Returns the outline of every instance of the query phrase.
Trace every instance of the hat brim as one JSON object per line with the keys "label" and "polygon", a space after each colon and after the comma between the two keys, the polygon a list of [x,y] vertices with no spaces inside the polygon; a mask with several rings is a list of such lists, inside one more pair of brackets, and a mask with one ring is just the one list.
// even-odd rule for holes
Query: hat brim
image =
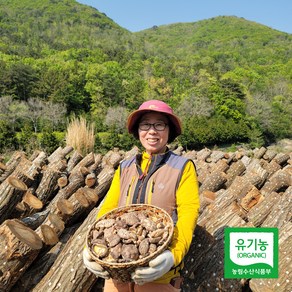
{"label": "hat brim", "polygon": [[131,134],[135,134],[136,127],[135,127],[137,122],[138,122],[142,115],[149,112],[156,112],[161,113],[167,116],[174,127],[174,129],[169,129],[174,132],[173,139],[181,134],[182,130],[182,127],[180,119],[175,115],[174,114],[166,113],[162,111],[151,109],[152,110],[146,109],[139,109],[141,110],[137,110],[131,113],[128,118],[127,123],[128,132]]}

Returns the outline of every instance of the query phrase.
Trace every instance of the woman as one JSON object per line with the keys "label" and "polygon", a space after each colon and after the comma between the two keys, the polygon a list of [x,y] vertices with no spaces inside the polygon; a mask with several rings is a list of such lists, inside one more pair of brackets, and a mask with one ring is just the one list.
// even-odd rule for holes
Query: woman
{"label": "woman", "polygon": [[149,266],[137,268],[132,275],[133,283],[123,283],[110,279],[108,273],[97,264],[92,261],[86,249],[84,251],[84,263],[87,268],[98,276],[106,279],[104,291],[179,291],[181,282],[180,271],[183,266],[183,259],[189,249],[198,217],[199,207],[198,183],[195,168],[193,162],[181,156],[176,155],[167,148],[167,144],[173,141],[181,132],[181,122],[166,103],[158,100],[150,100],[143,103],[138,109],[129,115],[127,123],[128,131],[139,139],[145,149],[143,153],[121,163],[115,174],[110,188],[98,214],[98,218],[114,208],[131,204],[151,204],[164,209],[172,216],[175,225],[173,239],[168,249],[149,262]]}

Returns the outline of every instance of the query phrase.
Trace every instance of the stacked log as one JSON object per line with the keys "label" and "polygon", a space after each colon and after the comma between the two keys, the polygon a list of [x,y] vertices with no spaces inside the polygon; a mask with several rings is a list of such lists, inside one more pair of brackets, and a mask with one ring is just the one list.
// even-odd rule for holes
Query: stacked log
{"label": "stacked log", "polygon": [[[291,241],[292,153],[278,153],[264,147],[252,150],[239,149],[234,152],[225,152],[221,150],[211,150],[207,148],[185,152],[180,146],[175,152],[194,161],[198,176],[201,204],[200,213],[190,250],[185,259],[183,291],[238,291],[247,290],[263,292],[268,291],[291,291],[291,282],[288,277],[292,273],[290,264],[286,259],[292,256]],[[98,279],[83,266],[82,255],[87,230],[94,221],[99,208],[112,180],[115,171],[121,160],[135,155],[139,150],[135,147],[126,153],[116,148],[103,155],[92,153],[83,156],[72,147],[57,148],[51,155],[36,150],[28,159],[24,152],[15,152],[7,162],[0,161],[0,251],[0,291],[102,291],[103,279]],[[224,227],[278,227],[280,232],[279,249],[279,279],[224,279]]]}
{"label": "stacked log", "polygon": [[[292,153],[276,154],[263,147],[246,156],[242,153],[230,155],[234,158],[220,158],[231,167],[224,171],[227,178],[226,184],[220,186],[219,190],[214,191],[214,184],[206,183],[212,178],[217,177],[217,181],[220,181],[215,171],[211,173],[200,183],[201,197],[202,202],[198,224],[190,250],[185,261],[183,291],[241,291],[248,290],[260,292],[271,291],[292,291],[291,280],[292,267],[290,261],[292,255],[291,244],[292,235],[291,230],[292,206],[291,202],[292,196],[291,188],[292,183],[291,160]],[[278,227],[280,232],[279,249],[279,279],[240,279],[224,279],[222,228],[227,227],[241,227]],[[206,165],[206,159],[203,163],[194,160],[195,164],[205,165],[205,169],[210,169],[210,165]],[[195,255],[198,250],[199,258]]]}
{"label": "stacked log", "polygon": [[[65,229],[83,221],[105,194],[111,182],[115,169],[124,156],[124,152],[116,150],[107,154],[105,160],[101,159],[101,155],[95,155],[91,153],[84,157],[75,151],[72,157],[66,157],[72,151],[72,147],[59,148],[48,157],[42,152],[34,153],[29,160],[24,153],[16,153],[8,163],[2,167],[3,171],[1,177],[5,178],[0,185],[0,218],[1,222],[0,233],[1,248],[2,252],[0,262],[0,291],[10,291],[14,286],[21,289],[17,291],[24,291],[25,287],[30,287],[28,292],[34,287],[28,284],[23,275],[41,253],[43,258],[52,259],[47,253],[54,247],[58,245]],[[87,179],[90,174],[94,174],[95,180],[89,184]],[[36,285],[38,281],[30,281]],[[104,164],[103,170],[99,167]],[[64,179],[60,183],[60,178]]]}

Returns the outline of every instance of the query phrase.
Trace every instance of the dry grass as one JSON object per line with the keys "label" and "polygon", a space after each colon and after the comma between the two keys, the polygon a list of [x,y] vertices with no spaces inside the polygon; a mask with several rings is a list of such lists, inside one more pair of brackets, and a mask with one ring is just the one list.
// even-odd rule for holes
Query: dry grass
{"label": "dry grass", "polygon": [[67,146],[71,146],[76,150],[80,152],[84,156],[94,150],[95,137],[94,130],[94,123],[88,124],[85,118],[81,117],[79,118],[73,117],[69,124],[67,128],[66,137],[66,142]]}

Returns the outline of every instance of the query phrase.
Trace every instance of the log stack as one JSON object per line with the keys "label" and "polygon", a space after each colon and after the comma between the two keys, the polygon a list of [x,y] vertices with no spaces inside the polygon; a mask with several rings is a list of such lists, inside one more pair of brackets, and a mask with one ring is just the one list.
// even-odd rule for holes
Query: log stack
{"label": "log stack", "polygon": [[[264,147],[248,151],[241,149],[231,153],[207,148],[185,152],[180,146],[175,152],[194,161],[197,171],[199,183],[201,204],[200,213],[190,250],[185,259],[183,291],[255,291],[259,292],[270,291],[291,291],[292,264],[287,259],[292,257],[291,243],[292,237],[291,207],[292,189],[292,153],[278,153]],[[6,163],[1,159],[0,173],[0,291],[102,291],[103,279],[98,279],[83,266],[82,255],[87,230],[94,223],[97,212],[113,178],[114,172],[121,161],[136,154],[138,149],[134,148],[127,153],[116,148],[103,155],[89,152],[85,157],[71,147],[59,147],[50,155],[37,150],[28,158],[24,152],[15,152]],[[279,227],[279,279],[224,279],[224,229],[226,227]]]}

